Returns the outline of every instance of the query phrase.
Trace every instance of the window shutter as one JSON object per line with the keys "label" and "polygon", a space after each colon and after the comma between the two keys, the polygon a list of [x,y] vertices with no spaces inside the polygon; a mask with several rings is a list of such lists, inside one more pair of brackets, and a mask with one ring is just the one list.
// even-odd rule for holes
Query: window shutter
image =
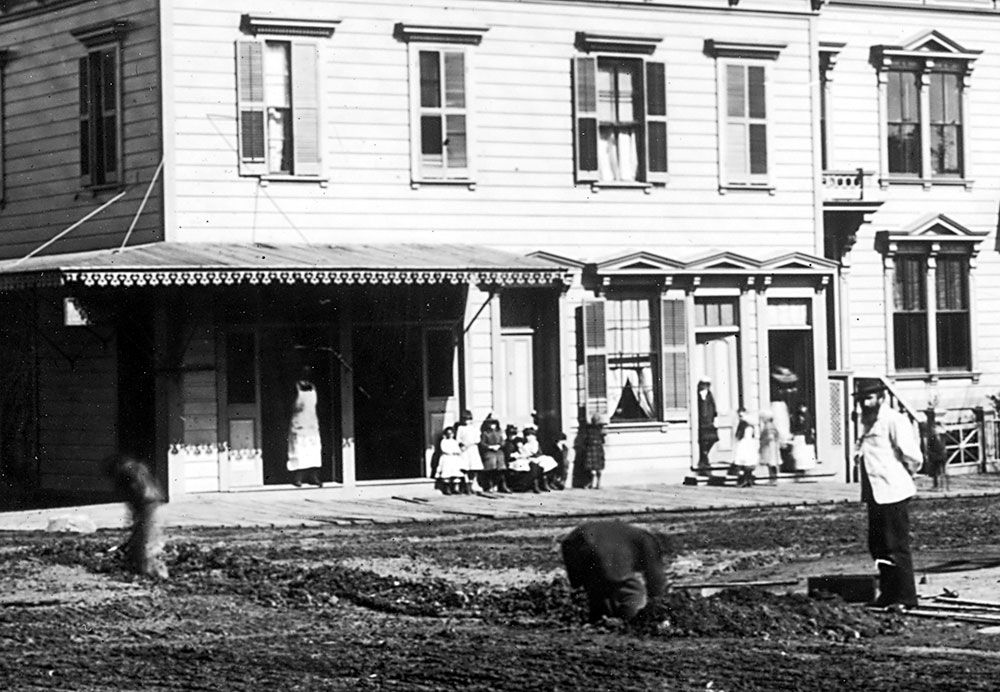
{"label": "window shutter", "polygon": [[684,299],[661,299],[661,349],[663,406],[664,410],[677,409],[686,409],[688,405],[688,391],[687,332],[686,307]]}
{"label": "window shutter", "polygon": [[667,126],[665,64],[661,62],[646,62],[646,160],[647,182],[654,183],[666,183],[668,170],[667,159]]}
{"label": "window shutter", "polygon": [[90,82],[90,64],[88,56],[79,59],[78,67],[79,73],[79,131],[80,183],[85,186],[91,184],[91,144],[92,134],[91,130],[93,120],[91,111],[92,101]]}
{"label": "window shutter", "polygon": [[293,171],[295,175],[317,176],[322,174],[321,155],[318,61],[318,45],[311,43],[296,42],[292,44],[291,52],[292,56],[291,70],[294,158]]}
{"label": "window shutter", "polygon": [[581,317],[580,334],[581,332],[584,372],[584,396],[585,417],[588,422],[594,414],[606,415],[608,411],[607,388],[607,365],[605,319],[605,305],[603,301],[587,301],[580,309]]}
{"label": "window shutter", "polygon": [[598,180],[598,131],[596,75],[597,71],[597,60],[593,57],[577,57],[574,61],[574,93],[576,178],[577,182],[592,182]]}
{"label": "window shutter", "polygon": [[237,41],[237,52],[238,146],[240,165],[240,173],[246,175],[262,175],[267,173],[266,152],[265,108],[263,86],[263,47],[261,43],[252,41]]}

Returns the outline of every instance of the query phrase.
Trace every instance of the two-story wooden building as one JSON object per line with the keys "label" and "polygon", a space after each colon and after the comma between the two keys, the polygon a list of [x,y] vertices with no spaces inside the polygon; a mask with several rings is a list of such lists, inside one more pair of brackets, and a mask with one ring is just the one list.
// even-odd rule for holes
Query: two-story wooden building
{"label": "two-story wooden building", "polygon": [[738,408],[766,409],[774,395],[770,374],[779,365],[798,373],[800,397],[814,410],[822,468],[842,476],[849,440],[847,395],[853,375],[885,377],[912,408],[976,406],[1000,385],[1000,362],[989,290],[997,277],[996,232],[1000,185],[1000,133],[989,117],[1000,101],[1000,14],[992,1],[735,0],[384,2],[293,0],[280,6],[257,0],[217,8],[188,0],[7,1],[0,13],[0,196],[0,299],[4,306],[0,457],[5,473],[26,476],[51,492],[100,492],[100,459],[119,448],[148,456],[173,494],[284,485],[292,385],[305,364],[318,378],[325,479],[341,486],[427,481],[428,447],[462,409],[522,425],[535,418],[545,437],[577,434],[579,422],[599,413],[608,418],[608,482],[679,481],[697,457],[694,384],[708,376],[718,405],[716,461],[727,460]]}

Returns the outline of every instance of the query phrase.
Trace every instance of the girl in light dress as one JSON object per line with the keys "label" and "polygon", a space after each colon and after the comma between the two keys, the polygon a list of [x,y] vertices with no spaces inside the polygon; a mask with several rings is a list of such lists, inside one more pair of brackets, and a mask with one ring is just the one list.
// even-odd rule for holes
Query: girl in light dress
{"label": "girl in light dress", "polygon": [[455,436],[454,427],[448,426],[442,432],[442,438],[440,442],[440,455],[437,470],[437,476],[440,480],[442,492],[447,495],[461,493],[461,486],[464,480],[463,459],[461,447]]}
{"label": "girl in light dress", "polygon": [[552,456],[541,453],[540,444],[537,437],[536,429],[528,427],[522,431],[525,440],[524,449],[532,463],[538,467],[538,485],[540,490],[546,492],[550,490],[549,484],[549,480],[553,478],[553,473],[557,471],[559,467],[558,462]]}
{"label": "girl in light dress", "polygon": [[737,487],[752,487],[754,480],[753,472],[759,462],[760,448],[756,426],[745,408],[741,407],[738,412],[739,420],[735,433],[736,441],[734,451],[734,464],[738,467],[739,473],[737,480]]}
{"label": "girl in light dress", "polygon": [[781,463],[780,446],[780,434],[774,420],[774,415],[769,411],[762,411],[760,415],[759,444],[759,458],[758,463],[768,468],[770,485],[777,484],[778,469]]}
{"label": "girl in light dress", "polygon": [[455,438],[459,444],[463,461],[462,469],[465,473],[466,477],[462,490],[466,495],[482,489],[477,479],[484,468],[479,447],[481,433],[472,425],[473,415],[468,411],[463,411],[459,422],[455,428]]}

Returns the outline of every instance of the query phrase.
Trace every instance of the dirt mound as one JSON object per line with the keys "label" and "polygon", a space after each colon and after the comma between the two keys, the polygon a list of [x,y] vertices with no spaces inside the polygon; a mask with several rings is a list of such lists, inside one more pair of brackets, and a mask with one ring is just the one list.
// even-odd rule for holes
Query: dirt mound
{"label": "dirt mound", "polygon": [[[271,608],[328,608],[343,600],[357,606],[386,613],[431,618],[476,618],[500,624],[582,626],[586,606],[582,595],[571,591],[563,576],[515,588],[500,589],[495,586],[420,576],[417,580],[379,575],[372,571],[347,567],[333,560],[328,564],[298,564],[247,553],[246,549],[179,541],[169,545],[165,555],[172,579],[158,587],[178,595],[236,595]],[[704,599],[684,591],[670,592],[624,629],[639,636],[664,637],[735,637],[742,638],[815,637],[844,641],[898,631],[904,625],[901,618],[870,614],[837,600],[819,601],[797,594],[778,595],[755,589],[733,589]],[[36,557],[61,564],[76,565],[123,580],[135,580],[125,570],[111,537],[96,537],[90,540],[62,539],[37,547]]]}

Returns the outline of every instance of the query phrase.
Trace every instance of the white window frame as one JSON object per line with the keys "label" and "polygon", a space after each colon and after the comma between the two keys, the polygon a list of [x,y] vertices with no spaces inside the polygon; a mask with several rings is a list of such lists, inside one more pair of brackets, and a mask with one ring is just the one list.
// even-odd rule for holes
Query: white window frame
{"label": "white window frame", "polygon": [[[238,40],[234,57],[236,61],[236,109],[237,156],[240,176],[257,178],[262,187],[274,181],[318,183],[325,188],[329,180],[326,174],[326,142],[324,122],[324,50],[320,39],[330,39],[341,20],[298,19],[276,18],[265,15],[246,14],[241,17],[240,31],[245,35]],[[292,127],[292,147],[294,152],[297,135],[295,94],[296,88],[296,47],[308,46],[313,49],[315,58],[315,100],[307,107],[316,109],[316,155],[318,160],[310,163],[305,170],[296,170],[293,152],[293,169],[291,173],[271,172],[268,157],[266,100],[258,102],[264,117],[264,158],[243,158],[241,107],[252,102],[241,100],[239,84],[240,75],[239,60],[240,44],[258,43],[264,52],[268,43],[280,43],[288,45]]]}
{"label": "white window frame", "polygon": [[[92,135],[88,140],[89,167],[87,174],[80,173],[80,187],[96,190],[119,188],[125,181],[123,146],[124,142],[123,101],[123,91],[122,46],[127,28],[127,22],[120,20],[113,21],[85,27],[72,31],[72,35],[86,48],[86,53],[79,58],[87,61],[89,71],[89,63],[93,54],[100,54],[110,49],[114,53],[115,93],[115,169],[110,175],[106,170],[104,180],[95,180],[95,164],[98,153],[91,145],[95,142]],[[96,109],[92,109],[87,116],[90,130],[101,124],[95,121],[95,115],[100,115],[101,107],[99,104]],[[84,119],[79,111],[76,116],[79,124]],[[92,94],[92,84],[89,88]]]}
{"label": "white window frame", "polygon": [[[876,241],[883,255],[884,297],[887,371],[897,379],[921,379],[933,382],[943,378],[971,378],[974,384],[980,379],[977,354],[977,309],[976,272],[979,244],[988,233],[969,231],[943,216],[939,216],[901,233],[878,232]],[[896,258],[901,255],[914,256],[924,259],[927,323],[927,370],[897,370],[895,360],[895,338],[894,331]],[[937,341],[937,319],[936,270],[937,258],[945,255],[962,257],[968,260],[967,276],[969,359],[969,369],[941,369],[938,362]]]}
{"label": "white window frame", "polygon": [[[969,51],[937,31],[931,31],[902,46],[875,45],[873,52],[873,63],[877,71],[880,150],[879,185],[886,190],[890,184],[920,184],[926,190],[935,185],[960,185],[970,190],[974,182],[970,177],[972,148],[970,137],[970,97],[971,75],[976,60],[982,51]],[[921,172],[919,176],[891,174],[889,169],[888,122],[888,78],[891,71],[918,72],[918,106],[920,114],[921,156]],[[958,64],[962,134],[960,142],[962,162],[962,170],[959,176],[934,174],[932,170],[931,147],[930,102],[928,97],[931,73],[944,71],[955,73],[955,69],[943,70],[938,66],[943,63]]]}
{"label": "white window frame", "polygon": [[[573,59],[574,82],[572,86],[575,181],[588,184],[595,193],[603,188],[638,188],[650,193],[654,185],[667,185],[670,179],[669,166],[669,98],[666,81],[667,64],[663,57],[657,58],[656,53],[663,40],[663,36],[600,34],[579,31],[576,36],[577,53]],[[589,118],[595,121],[597,146],[600,146],[600,119],[597,114],[597,101],[594,111],[582,110],[578,83],[581,59],[593,59],[595,81],[601,60],[634,61],[638,66],[637,84],[641,85],[641,105],[641,110],[637,114],[636,130],[638,175],[636,181],[600,180],[598,170],[583,169],[581,161],[580,142],[580,120]],[[649,72],[651,64],[658,65],[663,73],[663,85],[664,114],[649,113]],[[661,171],[650,170],[650,123],[661,123],[664,133],[664,156],[665,169]]]}
{"label": "white window frame", "polygon": [[[718,167],[718,182],[720,195],[730,190],[765,190],[774,195],[775,190],[774,131],[776,124],[774,116],[773,77],[774,63],[787,44],[734,42],[709,39],[706,43],[706,52],[716,60]],[[750,163],[749,136],[747,140],[747,170],[743,176],[731,176],[728,170],[726,154],[728,147],[726,130],[731,119],[728,115],[727,68],[732,65],[743,67],[761,67],[764,71],[765,108],[766,114],[763,122],[766,128],[766,144],[767,170],[766,174],[751,174],[749,170]]]}
{"label": "white window frame", "polygon": [[[474,80],[476,51],[489,27],[475,26],[422,25],[401,23],[396,26],[396,37],[407,43],[410,114],[410,165],[411,187],[418,190],[422,185],[462,185],[474,191],[477,181],[477,151],[478,147],[475,88]],[[444,89],[444,53],[463,53],[465,108],[451,111],[442,103],[435,111],[440,113],[444,128],[446,114],[460,112],[465,116],[466,138],[466,165],[450,174],[446,166],[434,170],[441,175],[435,175],[424,167],[422,157],[421,117],[425,110],[421,105],[420,56],[421,51],[437,52],[440,56],[441,84]],[[442,144],[442,156],[447,160],[447,143]]]}

